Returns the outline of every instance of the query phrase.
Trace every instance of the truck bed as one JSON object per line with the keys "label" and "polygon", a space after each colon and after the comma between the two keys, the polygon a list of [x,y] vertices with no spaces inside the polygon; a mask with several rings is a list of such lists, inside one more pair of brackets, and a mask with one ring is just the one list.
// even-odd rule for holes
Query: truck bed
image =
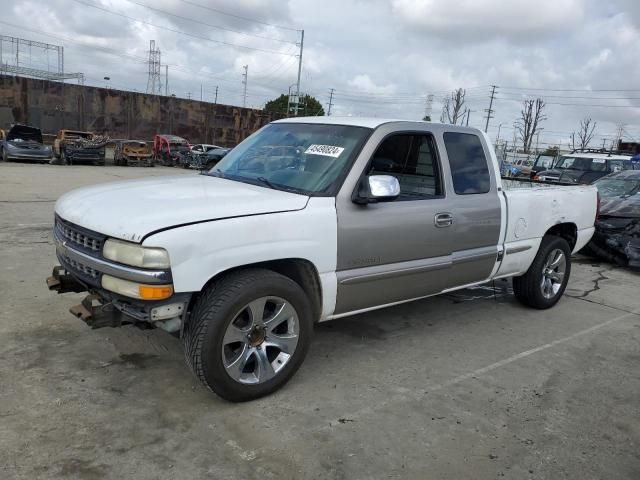
{"label": "truck bed", "polygon": [[561,186],[561,187],[570,186],[570,187],[583,186],[580,184],[558,183],[554,183],[538,181],[528,179],[524,178],[502,177],[502,185],[504,190],[536,189],[541,188],[551,188]]}

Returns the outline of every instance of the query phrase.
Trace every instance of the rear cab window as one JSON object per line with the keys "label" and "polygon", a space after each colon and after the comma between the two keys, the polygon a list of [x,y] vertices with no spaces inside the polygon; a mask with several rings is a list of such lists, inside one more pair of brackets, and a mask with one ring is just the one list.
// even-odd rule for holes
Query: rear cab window
{"label": "rear cab window", "polygon": [[491,179],[487,160],[481,140],[477,135],[471,133],[449,132],[444,132],[443,137],[451,172],[454,190],[457,195],[468,195],[489,193],[491,186]]}

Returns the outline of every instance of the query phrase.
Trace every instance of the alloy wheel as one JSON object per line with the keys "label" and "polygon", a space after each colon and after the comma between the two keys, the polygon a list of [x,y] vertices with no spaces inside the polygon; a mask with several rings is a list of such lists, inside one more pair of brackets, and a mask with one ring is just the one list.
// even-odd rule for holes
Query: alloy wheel
{"label": "alloy wheel", "polygon": [[235,381],[245,384],[261,384],[273,378],[285,367],[292,357],[297,347],[299,336],[299,321],[297,312],[290,303],[279,297],[268,296],[259,298],[244,306],[235,316],[226,329],[222,342],[222,355],[223,365],[228,375]]}
{"label": "alloy wheel", "polygon": [[543,266],[542,277],[540,286],[543,296],[547,299],[551,299],[555,297],[561,289],[566,271],[567,261],[565,254],[561,249],[554,249],[548,255]]}

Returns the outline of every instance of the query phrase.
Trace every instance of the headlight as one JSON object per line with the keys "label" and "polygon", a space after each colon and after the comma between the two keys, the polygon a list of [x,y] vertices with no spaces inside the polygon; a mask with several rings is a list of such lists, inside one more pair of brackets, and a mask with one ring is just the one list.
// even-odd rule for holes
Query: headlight
{"label": "headlight", "polygon": [[104,243],[103,250],[103,256],[107,259],[128,265],[145,268],[169,268],[170,265],[168,252],[164,249],[160,248],[143,247],[133,243],[121,241],[113,239],[109,239]]}
{"label": "headlight", "polygon": [[145,300],[162,300],[170,297],[173,293],[173,289],[172,285],[145,285],[117,278],[104,274],[101,281],[102,287],[107,290],[129,297]]}

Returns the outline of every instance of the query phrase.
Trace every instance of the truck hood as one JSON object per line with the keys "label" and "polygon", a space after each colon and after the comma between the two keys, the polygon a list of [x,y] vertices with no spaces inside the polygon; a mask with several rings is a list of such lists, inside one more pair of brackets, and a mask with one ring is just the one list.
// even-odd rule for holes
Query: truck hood
{"label": "truck hood", "polygon": [[243,216],[298,210],[305,208],[308,200],[307,196],[205,175],[180,175],[110,183],[77,189],[65,194],[57,201],[55,209],[57,215],[70,222],[90,230],[125,240],[139,242],[152,232],[186,224]]}

